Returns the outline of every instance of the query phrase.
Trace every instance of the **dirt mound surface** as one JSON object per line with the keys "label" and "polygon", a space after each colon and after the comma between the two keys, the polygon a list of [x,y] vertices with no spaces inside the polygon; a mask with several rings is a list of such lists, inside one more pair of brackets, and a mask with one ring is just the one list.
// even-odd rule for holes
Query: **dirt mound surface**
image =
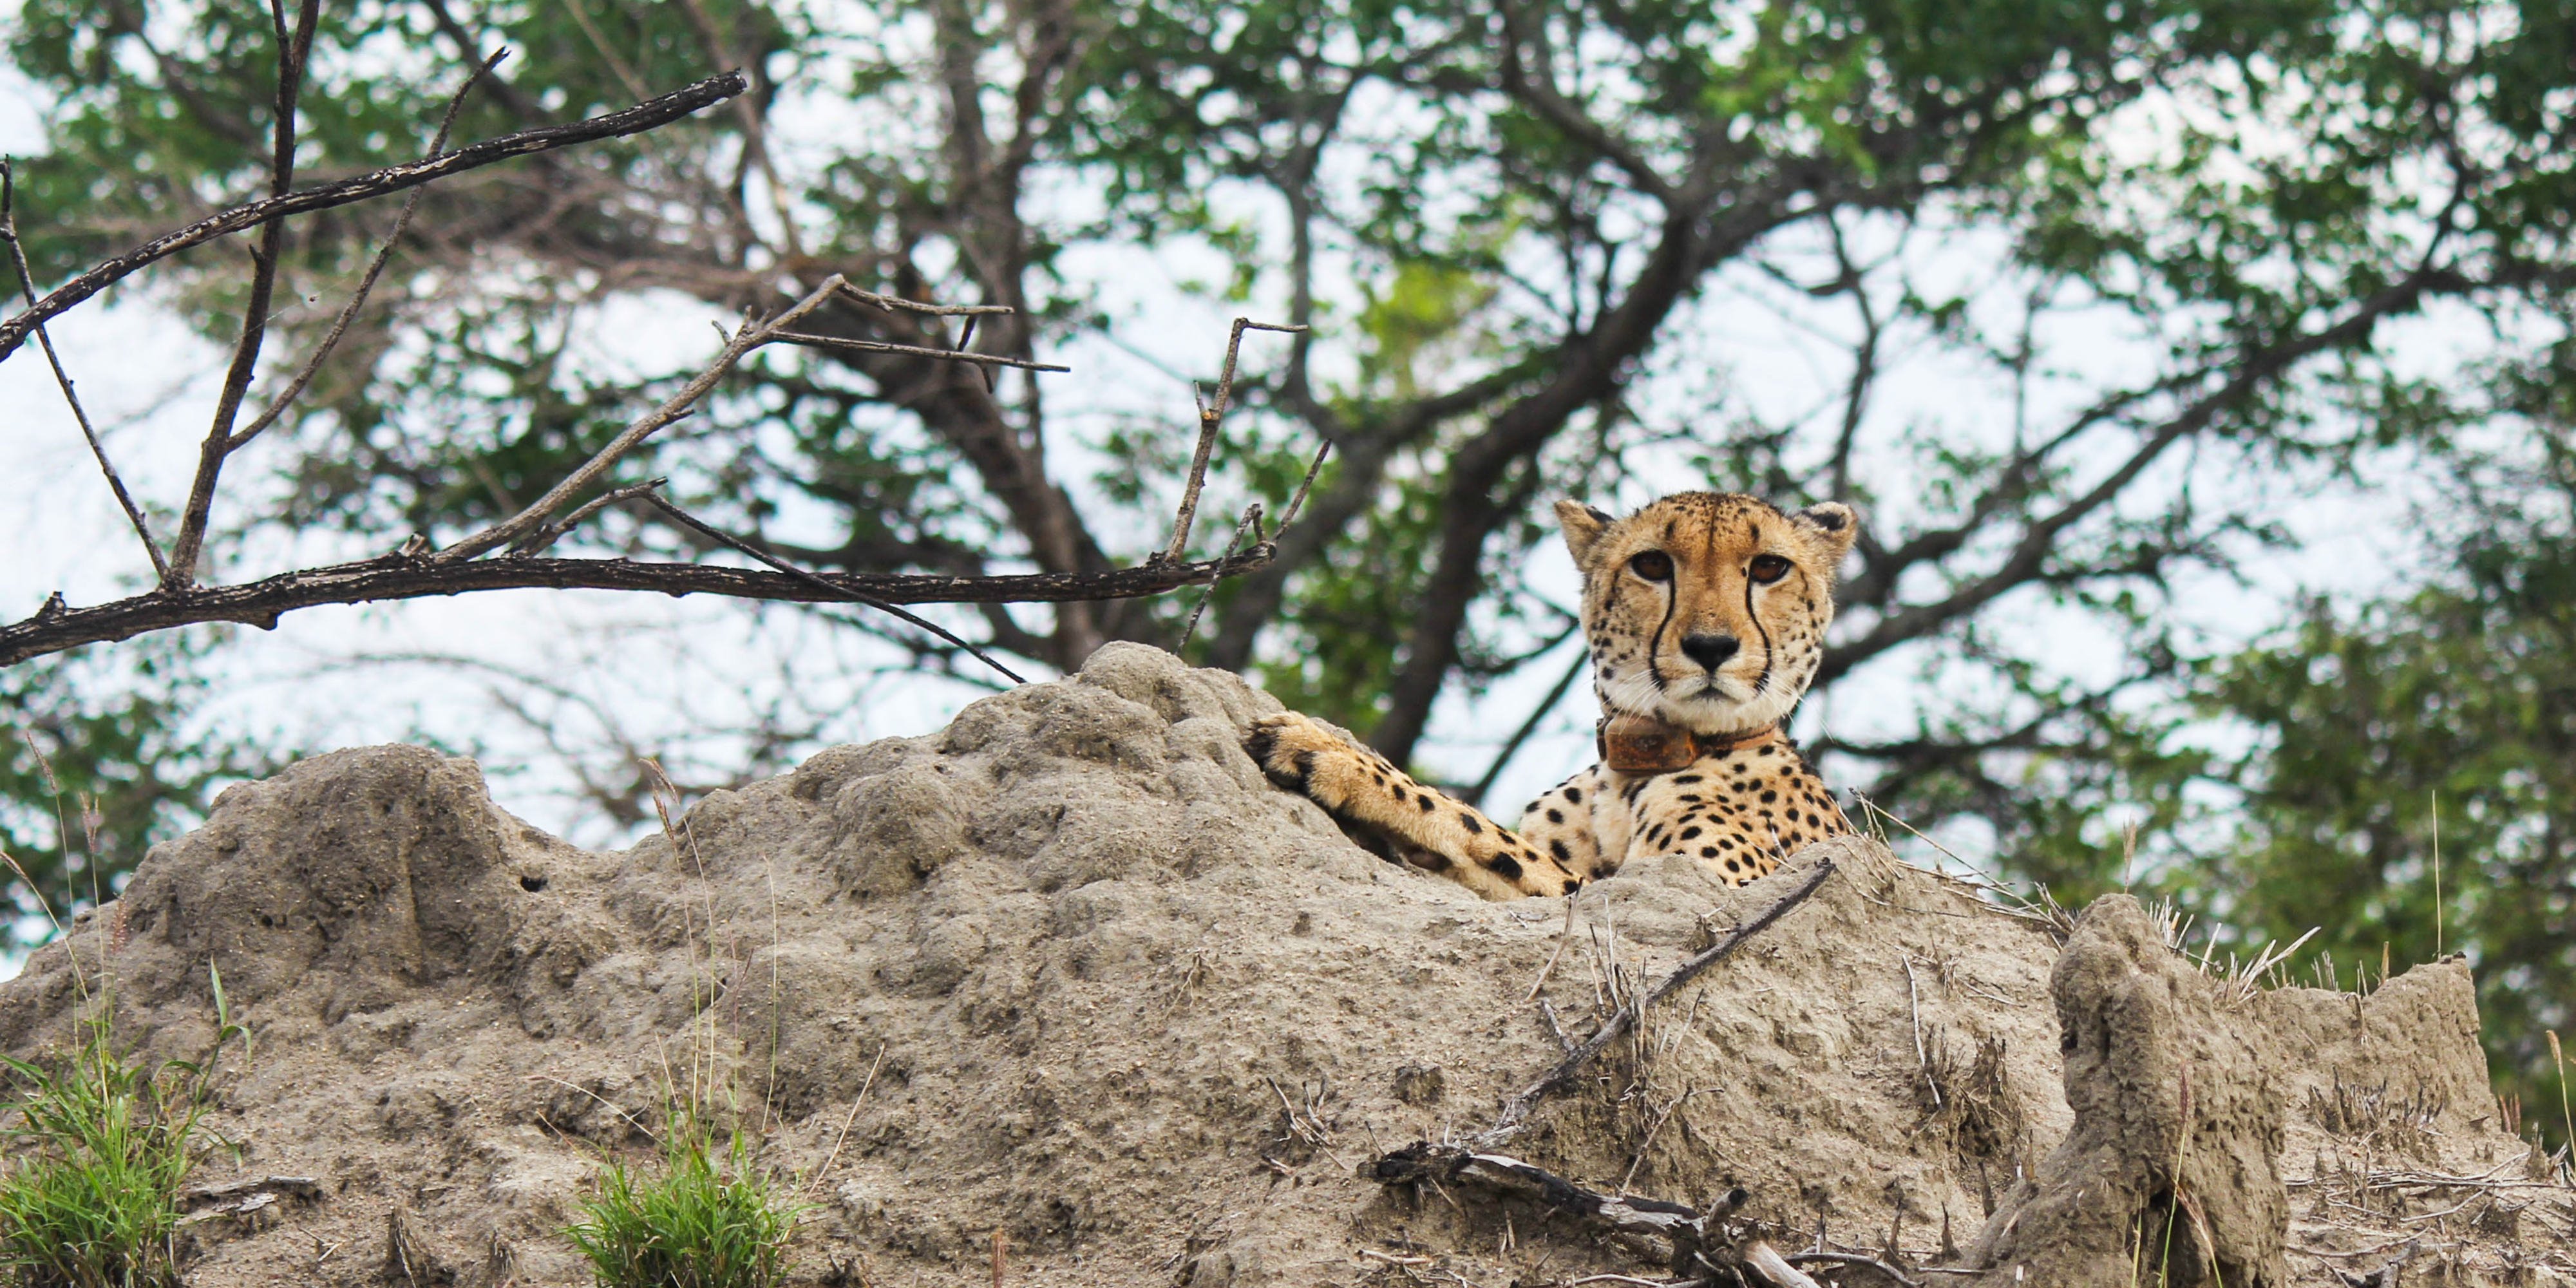
{"label": "dirt mound surface", "polygon": [[2405,1256],[2397,1283],[2576,1284],[2570,1199],[2495,1118],[2464,966],[2420,966],[2364,996],[2298,988],[2253,993],[2182,963],[2135,903],[2105,900],[2076,929],[2014,914],[1860,840],[1815,847],[1765,882],[1733,892],[1682,860],[1624,873],[1565,901],[1494,904],[1366,855],[1308,803],[1270,788],[1238,745],[1268,697],[1147,648],[1114,646],[1074,677],[985,699],[937,735],[828,750],[786,777],[700,802],[667,838],[619,854],[580,851],[495,808],[473,764],[402,746],[335,753],[225,794],[204,829],[155,850],[125,893],[0,988],[0,1049],[31,1056],[70,1041],[81,1003],[72,970],[112,982],[120,1036],[161,1054],[194,1054],[212,1038],[211,963],[259,1041],[217,1118],[244,1154],[217,1158],[206,1179],[313,1176],[319,1190],[197,1225],[192,1284],[383,1284],[395,1226],[418,1284],[577,1284],[586,1275],[560,1236],[603,1156],[640,1153],[673,1081],[717,1058],[743,1127],[810,1204],[795,1255],[805,1279],[882,1285],[987,1283],[996,1229],[1017,1284],[1555,1284],[1593,1273],[1653,1274],[1635,1247],[1518,1199],[1371,1181],[1373,1160],[1413,1142],[1466,1138],[1603,1017],[1830,860],[1817,891],[1643,1021],[1510,1139],[1512,1155],[1589,1186],[1705,1208],[1739,1185],[1774,1241],[1991,1270],[1922,1282],[2124,1283],[2140,1238],[2211,1252],[2231,1286],[2352,1283]]}

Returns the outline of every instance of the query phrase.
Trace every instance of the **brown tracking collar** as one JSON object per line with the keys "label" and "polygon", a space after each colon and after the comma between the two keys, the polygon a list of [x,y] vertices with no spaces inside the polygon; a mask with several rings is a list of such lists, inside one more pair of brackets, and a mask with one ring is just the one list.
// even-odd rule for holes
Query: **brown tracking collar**
{"label": "brown tracking collar", "polygon": [[1698,759],[1761,741],[1777,731],[1776,724],[1745,732],[1720,735],[1703,735],[1644,716],[1622,715],[1604,720],[1597,728],[1597,743],[1602,762],[1618,773],[1652,775],[1669,773],[1688,767]]}

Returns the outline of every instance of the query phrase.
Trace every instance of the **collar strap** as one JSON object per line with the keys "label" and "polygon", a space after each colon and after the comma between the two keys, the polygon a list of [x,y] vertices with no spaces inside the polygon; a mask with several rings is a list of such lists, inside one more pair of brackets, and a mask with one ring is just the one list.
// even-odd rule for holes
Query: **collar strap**
{"label": "collar strap", "polygon": [[1729,751],[1770,738],[1779,731],[1776,724],[1734,734],[1704,735],[1644,716],[1622,715],[1601,721],[1595,737],[1602,762],[1615,772],[1640,775],[1656,775],[1678,771],[1705,757]]}

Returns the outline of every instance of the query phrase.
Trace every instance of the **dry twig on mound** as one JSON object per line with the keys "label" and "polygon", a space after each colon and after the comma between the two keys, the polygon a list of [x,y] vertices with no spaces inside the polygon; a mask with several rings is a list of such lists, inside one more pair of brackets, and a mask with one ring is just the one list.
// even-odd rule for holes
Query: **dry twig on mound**
{"label": "dry twig on mound", "polygon": [[[1506,1102],[1495,1123],[1463,1144],[1417,1143],[1379,1157],[1369,1173],[1382,1184],[1453,1186],[1529,1200],[1550,1211],[1600,1225],[1663,1250],[1676,1288],[1702,1284],[1745,1283],[1781,1288],[1819,1288],[1815,1281],[1762,1239],[1728,1219],[1751,1197],[1742,1187],[1732,1189],[1707,1211],[1667,1201],[1597,1192],[1524,1161],[1489,1151],[1519,1130],[1528,1112],[1543,1100],[1570,1090],[1588,1064],[1640,1023],[1645,1008],[1666,999],[1811,897],[1836,870],[1830,858],[1819,861],[1801,881],[1651,987],[1608,1015],[1597,1029],[1536,1081]],[[1901,1284],[1912,1284],[1900,1271],[1877,1260],[1830,1254],[1834,1264],[1870,1264]]]}

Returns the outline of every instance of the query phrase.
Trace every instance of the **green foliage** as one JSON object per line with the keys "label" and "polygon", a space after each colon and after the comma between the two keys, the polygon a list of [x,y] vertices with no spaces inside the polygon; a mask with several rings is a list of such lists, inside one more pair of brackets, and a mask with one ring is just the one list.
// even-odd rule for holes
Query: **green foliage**
{"label": "green foliage", "polygon": [[0,1065],[18,1085],[0,1116],[0,1137],[13,1142],[12,1159],[0,1173],[0,1269],[13,1270],[25,1288],[176,1288],[180,1280],[172,1237],[177,1227],[179,1190],[201,1157],[215,1145],[202,1121],[209,1107],[216,1060],[225,1044],[248,1036],[227,1014],[219,976],[211,975],[217,1007],[218,1032],[205,1062],[150,1061],[118,1051],[110,1035],[113,996],[101,999],[77,1050],[57,1066],[0,1056]]}
{"label": "green foliage", "polygon": [[2523,1099],[2527,1120],[2554,1137],[2564,1129],[2553,1111],[2563,1090],[2545,1033],[2576,1033],[2576,550],[2561,492],[2550,515],[2489,508],[2453,576],[2409,598],[2340,614],[2320,604],[2279,642],[2228,660],[2209,677],[2212,707],[2257,729],[2259,749],[2230,775],[2244,791],[2242,825],[2193,876],[2205,906],[2250,940],[2324,929],[2311,946],[2330,956],[2346,979],[2376,973],[2384,950],[2397,966],[2463,952],[2478,975],[2484,1038],[2499,1087]]}
{"label": "green foliage", "polygon": [[785,1245],[793,1230],[797,1209],[775,1193],[772,1181],[752,1168],[746,1136],[737,1130],[720,1149],[700,1114],[674,1106],[660,1141],[660,1171],[649,1176],[612,1159],[599,1179],[599,1193],[583,1203],[585,1218],[565,1233],[589,1261],[602,1288],[767,1288],[780,1280]]}
{"label": "green foliage", "polygon": [[[2088,751],[2024,761],[2041,791],[2000,784],[1971,807],[2001,821],[2014,874],[2043,881],[2069,906],[2125,883],[2171,897],[2196,917],[2195,949],[2245,957],[2317,930],[2291,969],[2297,980],[2357,987],[2441,955],[2464,954],[2478,980],[2483,1040],[2499,1092],[2521,1099],[2526,1126],[2563,1145],[2563,1073],[2547,1035],[2576,1032],[2576,460],[2550,435],[2536,465],[2510,470],[2469,458],[2428,523],[2448,559],[2420,589],[2357,605],[2311,600],[2298,620],[2258,646],[2193,664],[2183,679],[2188,703],[2090,719]],[[2121,822],[2137,822],[2139,858],[2124,856]],[[1935,790],[1966,791],[1954,774]]]}

